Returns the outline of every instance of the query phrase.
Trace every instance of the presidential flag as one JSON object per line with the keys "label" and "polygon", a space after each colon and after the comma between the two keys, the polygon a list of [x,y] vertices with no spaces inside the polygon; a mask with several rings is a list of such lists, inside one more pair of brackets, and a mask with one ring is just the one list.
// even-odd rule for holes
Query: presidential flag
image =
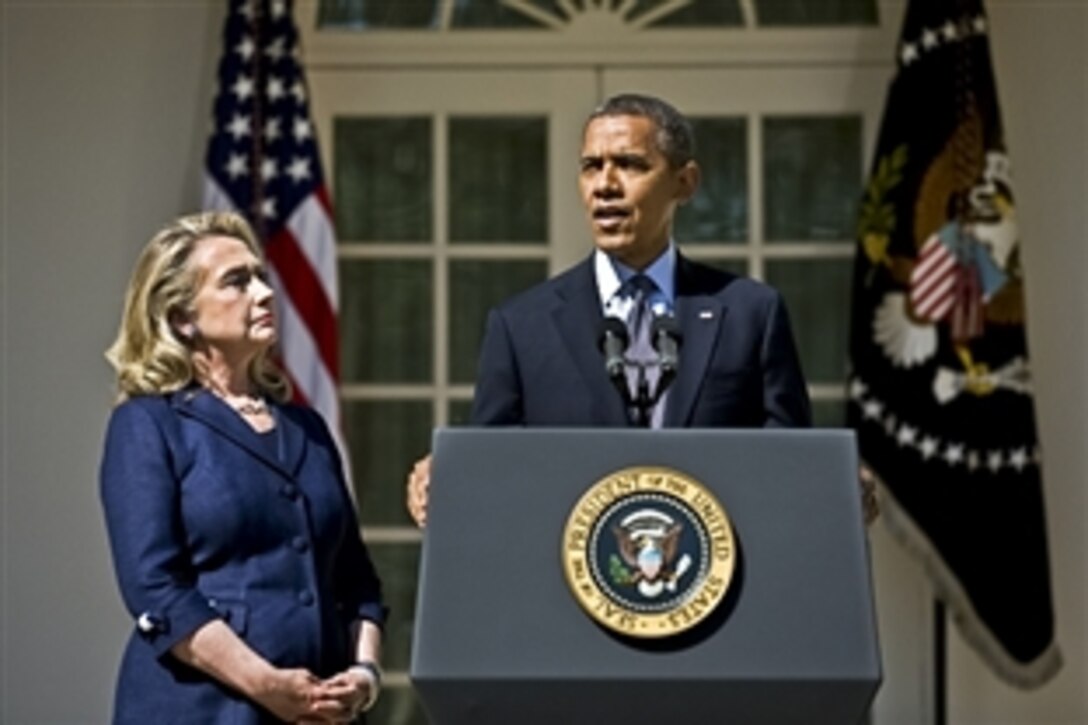
{"label": "presidential flag", "polygon": [[989,23],[979,0],[913,0],[908,4],[874,162],[859,214],[851,341],[850,424],[856,429],[861,456],[883,485],[882,507],[887,525],[922,562],[963,636],[1004,680],[1027,689],[1045,683],[1062,665],[1055,638],[1042,489],[1042,464],[1033,408],[1031,368],[1026,344],[1023,267],[1010,162],[1004,141],[988,42]]}
{"label": "presidential flag", "polygon": [[298,33],[290,0],[230,0],[223,35],[223,55],[218,68],[218,87],[214,105],[214,126],[207,150],[204,189],[204,208],[211,210],[234,210],[246,215],[263,243],[273,286],[277,294],[281,361],[294,386],[296,397],[322,413],[332,431],[339,431],[336,245],[329,198],[324,184],[300,54]]}

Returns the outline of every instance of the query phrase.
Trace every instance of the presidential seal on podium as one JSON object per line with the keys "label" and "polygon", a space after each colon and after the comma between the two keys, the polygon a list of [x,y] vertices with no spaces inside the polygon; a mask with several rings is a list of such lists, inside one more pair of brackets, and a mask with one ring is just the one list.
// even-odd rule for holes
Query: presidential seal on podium
{"label": "presidential seal on podium", "polygon": [[583,494],[569,515],[562,539],[562,560],[568,585],[581,607],[602,626],[621,635],[639,638],[665,638],[685,632],[706,619],[724,599],[733,575],[736,558],[735,538],[727,513],[713,493],[696,479],[675,469],[649,466],[622,469],[600,479]]}

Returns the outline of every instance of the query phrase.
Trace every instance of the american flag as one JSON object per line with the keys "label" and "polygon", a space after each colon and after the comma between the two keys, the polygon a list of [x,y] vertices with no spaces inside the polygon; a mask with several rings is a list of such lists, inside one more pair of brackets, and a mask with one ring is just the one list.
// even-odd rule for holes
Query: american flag
{"label": "american flag", "polygon": [[212,210],[234,210],[246,215],[262,240],[277,297],[282,362],[294,386],[296,398],[320,411],[334,432],[339,431],[336,246],[330,202],[324,184],[300,56],[299,43],[290,0],[231,0],[225,24],[223,54],[218,70],[218,88],[214,104],[214,126],[207,150],[204,189],[204,208]]}

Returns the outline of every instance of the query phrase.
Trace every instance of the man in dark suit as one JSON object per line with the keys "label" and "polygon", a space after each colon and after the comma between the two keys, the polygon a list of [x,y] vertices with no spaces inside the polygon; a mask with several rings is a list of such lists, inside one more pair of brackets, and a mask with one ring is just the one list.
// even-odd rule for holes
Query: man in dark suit
{"label": "man in dark suit", "polygon": [[[627,94],[610,98],[590,116],[585,126],[578,183],[596,248],[589,258],[568,271],[509,300],[491,312],[481,349],[472,418],[475,425],[586,426],[625,426],[637,419],[637,384],[624,395],[624,385],[611,379],[598,345],[605,317],[639,318],[635,307],[644,306],[652,315],[674,318],[681,346],[674,382],[643,420],[655,427],[720,427],[809,426],[810,405],[781,295],[766,285],[688,260],[677,252],[671,233],[675,209],[692,198],[700,180],[690,125],[676,109],[656,98]],[[425,523],[429,457],[417,462],[408,480],[408,508],[417,523]],[[657,355],[643,359],[651,378],[661,379],[662,370],[654,370]],[[632,347],[639,347],[641,331],[631,326]]]}

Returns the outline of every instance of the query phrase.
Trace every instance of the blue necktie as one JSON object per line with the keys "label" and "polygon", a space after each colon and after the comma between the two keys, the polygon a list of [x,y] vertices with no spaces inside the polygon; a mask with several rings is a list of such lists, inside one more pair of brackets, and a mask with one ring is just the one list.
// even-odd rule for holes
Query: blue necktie
{"label": "blue necktie", "polygon": [[[651,340],[651,331],[654,314],[652,309],[653,299],[659,289],[652,279],[640,273],[626,282],[632,302],[628,315],[627,324],[631,340],[626,357],[628,364],[626,370],[628,385],[632,400],[637,399],[640,370],[646,381],[650,395],[655,391],[660,377],[658,357]],[[662,428],[665,399],[667,395],[661,398],[653,408],[650,423],[653,428]]]}

